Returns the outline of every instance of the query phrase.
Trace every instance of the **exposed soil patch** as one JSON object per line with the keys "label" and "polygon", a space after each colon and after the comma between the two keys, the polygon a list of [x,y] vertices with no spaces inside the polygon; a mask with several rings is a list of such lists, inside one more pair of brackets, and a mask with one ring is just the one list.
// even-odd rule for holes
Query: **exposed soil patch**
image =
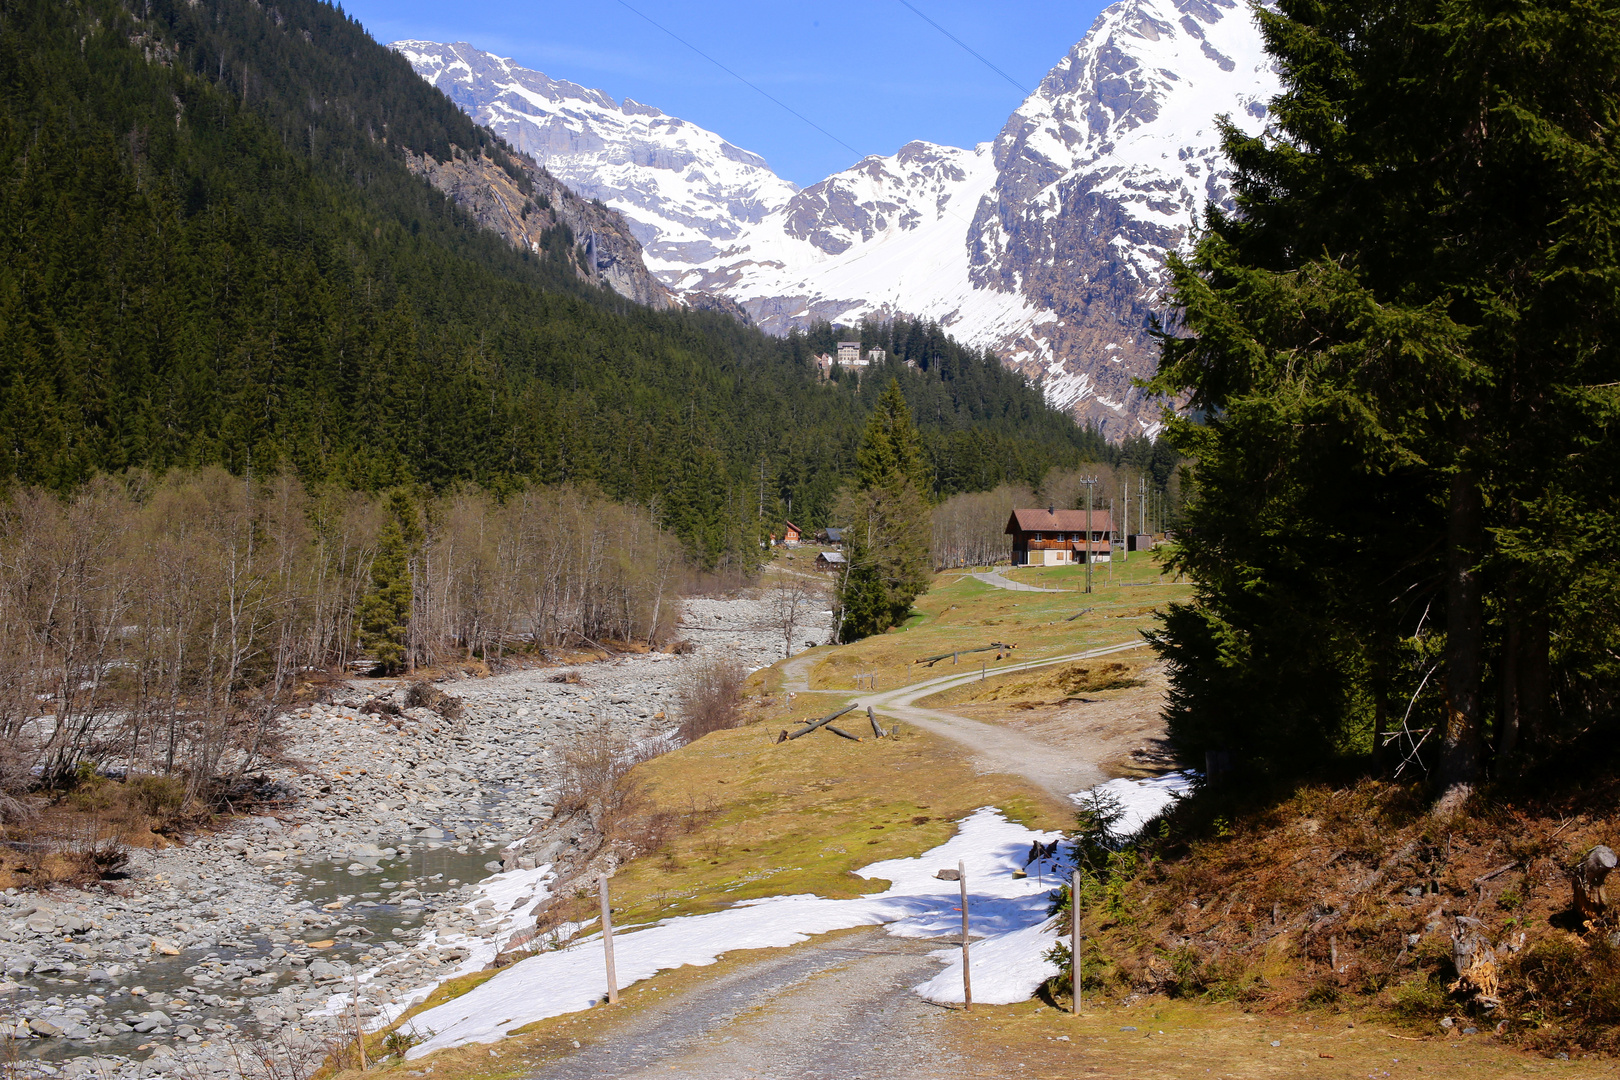
{"label": "exposed soil patch", "polygon": [[1163,663],[1139,655],[1120,658],[1105,658],[1002,676],[994,676],[923,699],[917,703],[980,721],[1006,726],[1067,756],[1093,762],[1116,774],[1163,771],[1177,766],[1164,737],[1163,708],[1167,686]]}

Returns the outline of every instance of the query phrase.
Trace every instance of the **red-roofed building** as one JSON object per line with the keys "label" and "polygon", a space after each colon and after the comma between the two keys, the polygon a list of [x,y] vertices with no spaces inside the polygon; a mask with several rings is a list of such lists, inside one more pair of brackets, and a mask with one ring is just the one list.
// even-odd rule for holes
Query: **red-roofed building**
{"label": "red-roofed building", "polygon": [[1012,537],[1012,565],[1063,565],[1086,562],[1088,557],[1095,562],[1110,561],[1114,529],[1111,512],[1093,510],[1088,521],[1086,510],[1015,509],[1009,519],[1005,532]]}

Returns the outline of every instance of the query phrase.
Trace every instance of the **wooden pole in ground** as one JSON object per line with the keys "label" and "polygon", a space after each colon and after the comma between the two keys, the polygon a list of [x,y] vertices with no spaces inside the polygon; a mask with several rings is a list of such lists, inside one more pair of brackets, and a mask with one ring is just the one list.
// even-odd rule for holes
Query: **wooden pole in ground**
{"label": "wooden pole in ground", "polygon": [[964,862],[960,861],[958,866],[962,917],[962,954],[965,1009],[971,1010],[972,1004],[971,983],[969,961],[969,904]]}
{"label": "wooden pole in ground", "polygon": [[882,729],[876,720],[874,711],[872,707],[868,705],[867,712],[869,721],[875,737],[881,739],[884,734]]}
{"label": "wooden pole in ground", "polygon": [[1081,936],[1080,893],[1081,873],[1077,867],[1072,873],[1071,880],[1071,942],[1073,997],[1072,1014],[1078,1015],[1082,1006]]}
{"label": "wooden pole in ground", "polygon": [[608,879],[606,875],[602,875],[599,880],[607,988],[607,1001],[611,1004],[618,1003],[618,993],[610,908]]}
{"label": "wooden pole in ground", "polygon": [[364,1040],[364,1034],[360,1010],[360,990],[357,974],[353,978],[354,989],[352,996],[353,1013],[356,1033],[357,1056],[360,1070],[364,1072],[369,1070],[369,1062]]}

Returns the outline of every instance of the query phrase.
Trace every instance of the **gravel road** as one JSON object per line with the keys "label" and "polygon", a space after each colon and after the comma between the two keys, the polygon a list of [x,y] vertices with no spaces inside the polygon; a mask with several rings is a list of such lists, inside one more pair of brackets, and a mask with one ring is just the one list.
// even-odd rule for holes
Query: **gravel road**
{"label": "gravel road", "polygon": [[869,929],[770,953],[699,988],[639,1014],[616,1029],[610,1039],[595,1043],[532,1074],[534,1080],[594,1080],[598,1078],[692,1078],[696,1080],[864,1080],[917,1080],[959,1076],[952,1055],[942,1049],[941,1009],[913,995],[909,989],[936,974],[940,966],[926,954],[941,947],[939,942],[890,938],[879,929]]}
{"label": "gravel road", "polygon": [[[978,673],[943,676],[880,693],[854,698],[863,707],[870,706],[879,714],[900,719],[950,739],[971,750],[984,770],[1022,776],[1061,799],[1109,779],[1096,763],[1104,757],[1099,753],[1056,752],[1052,746],[1008,727],[916,705],[920,699],[981,678]],[[1099,657],[1143,647],[1145,642],[1134,641],[997,669],[997,676],[1016,671]]]}

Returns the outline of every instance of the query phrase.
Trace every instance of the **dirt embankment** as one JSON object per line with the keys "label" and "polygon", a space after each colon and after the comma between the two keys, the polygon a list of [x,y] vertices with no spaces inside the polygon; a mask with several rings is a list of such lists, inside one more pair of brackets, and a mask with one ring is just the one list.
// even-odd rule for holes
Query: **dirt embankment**
{"label": "dirt embankment", "polygon": [[1488,1037],[1553,1054],[1620,1051],[1620,939],[1613,909],[1593,919],[1575,912],[1568,870],[1596,845],[1620,841],[1619,785],[1612,781],[1565,797],[1476,800],[1452,812],[1435,812],[1422,786],[1366,780],[1346,787],[1309,786],[1266,801],[1253,792],[1216,790],[1173,812],[1163,835],[1115,863],[1112,880],[1097,879],[1088,895],[1091,945],[1083,968],[1088,989],[1118,999],[1144,993],[1233,1000],[1249,1006],[1380,1010],[1410,1021],[1426,1038]]}

